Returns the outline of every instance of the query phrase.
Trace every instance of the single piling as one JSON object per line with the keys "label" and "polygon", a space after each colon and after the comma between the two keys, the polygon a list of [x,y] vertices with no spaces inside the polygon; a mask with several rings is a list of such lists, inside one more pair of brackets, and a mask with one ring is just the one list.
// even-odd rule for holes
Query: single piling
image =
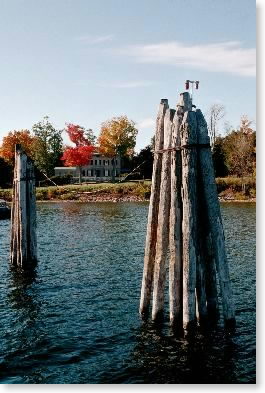
{"label": "single piling", "polygon": [[193,326],[196,321],[196,300],[195,296],[196,278],[197,242],[197,156],[196,148],[197,142],[197,131],[196,114],[190,110],[184,112],[183,122],[181,126],[182,167],[182,182],[183,216],[182,226],[183,246],[183,325],[184,329],[188,329]]}
{"label": "single piling", "polygon": [[183,278],[182,271],[183,266],[182,263],[182,210],[181,187],[182,180],[181,178],[182,174],[181,165],[181,152],[178,148],[180,145],[180,128],[183,118],[183,108],[177,104],[177,109],[173,120],[172,141],[171,166],[171,199],[170,214],[169,237],[169,298],[170,320],[171,325],[178,326],[182,325],[182,320],[183,298],[182,294],[183,288],[182,282]]}
{"label": "single piling", "polygon": [[157,232],[156,253],[154,272],[153,297],[152,310],[152,319],[155,320],[159,319],[163,311],[164,299],[164,292],[166,269],[166,262],[169,238],[169,225],[170,203],[171,172],[171,153],[172,127],[175,110],[168,108],[165,115],[164,124],[164,148],[162,153],[162,163],[161,178],[160,197]]}
{"label": "single piling", "polygon": [[30,260],[37,261],[37,247],[36,224],[36,196],[35,181],[34,164],[31,159],[27,156],[27,215],[28,223],[27,228],[28,234],[27,232],[28,244],[28,255]]}
{"label": "single piling", "polygon": [[223,312],[225,324],[233,326],[235,323],[235,315],[232,292],[229,274],[229,271],[225,247],[225,240],[219,203],[212,158],[211,151],[209,147],[210,142],[208,134],[207,125],[201,110],[196,110],[196,116],[198,127],[198,143],[206,147],[201,146],[199,150],[199,168],[201,175],[203,190],[203,195],[207,209],[207,216],[209,224],[216,267],[218,273],[223,307]]}
{"label": "single piling", "polygon": [[164,119],[166,111],[168,108],[168,99],[162,99],[160,103],[158,114],[156,122],[155,144],[154,161],[153,166],[152,183],[150,200],[148,218],[146,240],[145,248],[144,267],[141,292],[140,305],[139,312],[142,314],[146,314],[150,304],[152,287],[155,256],[157,236],[157,232],[158,214],[160,194],[161,173],[162,163],[162,154],[156,152],[164,148]]}
{"label": "single piling", "polygon": [[15,154],[14,183],[13,181],[13,196],[11,218],[11,231],[10,254],[11,263],[18,267],[24,268],[31,264],[37,260],[36,224],[36,210],[35,187],[34,166],[32,161],[27,156],[22,149],[20,145],[16,145]]}

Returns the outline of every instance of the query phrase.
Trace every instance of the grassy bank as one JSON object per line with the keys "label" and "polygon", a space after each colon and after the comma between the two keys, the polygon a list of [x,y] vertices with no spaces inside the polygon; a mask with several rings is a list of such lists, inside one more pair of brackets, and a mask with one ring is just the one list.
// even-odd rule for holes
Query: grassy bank
{"label": "grassy bank", "polygon": [[[131,182],[111,184],[109,183],[103,183],[83,185],[74,185],[42,187],[37,187],[36,192],[37,200],[79,200],[83,201],[102,200],[144,200],[149,199],[150,195],[151,185],[151,181],[131,181]],[[216,180],[219,196],[222,200],[250,200],[256,197],[256,187],[255,180],[248,178],[242,179],[231,177],[225,178],[217,178]],[[0,189],[0,197],[10,202],[12,197],[11,189]]]}
{"label": "grassy bank", "polygon": [[[142,200],[149,199],[150,195],[151,183],[150,181],[138,181],[134,182],[128,182],[119,184],[103,183],[83,185],[68,185],[64,186],[36,187],[36,196],[37,200],[79,200],[90,199],[91,196],[96,197],[103,197],[108,200],[111,196],[121,199],[126,196],[128,197],[132,196]],[[0,189],[0,197],[8,201],[11,201],[12,195],[11,189]]]}
{"label": "grassy bank", "polygon": [[227,177],[223,178],[216,178],[217,189],[220,198],[227,200],[247,200],[256,198],[256,182],[255,178],[249,177],[242,178],[232,177]]}

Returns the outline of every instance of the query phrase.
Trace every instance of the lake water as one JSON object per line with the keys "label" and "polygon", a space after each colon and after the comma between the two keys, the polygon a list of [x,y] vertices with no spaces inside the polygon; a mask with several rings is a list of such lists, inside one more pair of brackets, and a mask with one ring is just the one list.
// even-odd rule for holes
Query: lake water
{"label": "lake water", "polygon": [[206,335],[200,332],[188,339],[175,337],[172,333],[166,321],[159,329],[150,323],[143,323],[138,315],[139,300],[143,266],[144,247],[148,207],[148,203],[38,203],[38,245],[39,261],[36,271],[26,277],[11,270],[8,262],[10,220],[0,221],[0,383],[255,383],[255,205],[250,203],[232,203],[222,204],[222,210],[231,277],[236,307],[237,326],[235,332],[225,332],[220,321],[218,327]]}

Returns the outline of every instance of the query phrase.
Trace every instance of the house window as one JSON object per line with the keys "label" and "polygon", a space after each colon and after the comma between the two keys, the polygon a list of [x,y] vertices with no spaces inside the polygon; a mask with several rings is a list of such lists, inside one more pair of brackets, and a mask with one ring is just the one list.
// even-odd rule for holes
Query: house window
{"label": "house window", "polygon": [[105,160],[103,160],[103,166],[105,166]]}
{"label": "house window", "polygon": [[109,170],[107,169],[105,169],[105,177],[108,177],[109,175]]}
{"label": "house window", "polygon": [[90,164],[93,165],[93,161],[92,159]]}
{"label": "house window", "polygon": [[90,177],[91,175],[91,170],[87,170],[87,176]]}
{"label": "house window", "polygon": [[82,176],[85,176],[85,170],[82,170]]}
{"label": "house window", "polygon": [[91,169],[91,175],[93,178],[94,173],[93,169]]}
{"label": "house window", "polygon": [[101,160],[99,160],[99,165],[101,165]]}
{"label": "house window", "polygon": [[97,165],[97,160],[95,160],[95,165]]}

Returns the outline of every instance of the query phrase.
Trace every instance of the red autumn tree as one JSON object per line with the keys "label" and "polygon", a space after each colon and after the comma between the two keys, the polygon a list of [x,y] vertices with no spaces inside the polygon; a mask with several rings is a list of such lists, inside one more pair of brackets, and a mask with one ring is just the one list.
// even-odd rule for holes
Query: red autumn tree
{"label": "red autumn tree", "polygon": [[84,128],[78,125],[76,125],[69,123],[71,124],[67,124],[65,131],[66,131],[70,140],[77,146],[73,147],[67,146],[61,159],[65,164],[67,166],[77,166],[79,169],[79,182],[81,183],[81,167],[87,165],[90,159],[91,159],[91,155],[94,149],[90,139],[86,137],[86,132]]}

